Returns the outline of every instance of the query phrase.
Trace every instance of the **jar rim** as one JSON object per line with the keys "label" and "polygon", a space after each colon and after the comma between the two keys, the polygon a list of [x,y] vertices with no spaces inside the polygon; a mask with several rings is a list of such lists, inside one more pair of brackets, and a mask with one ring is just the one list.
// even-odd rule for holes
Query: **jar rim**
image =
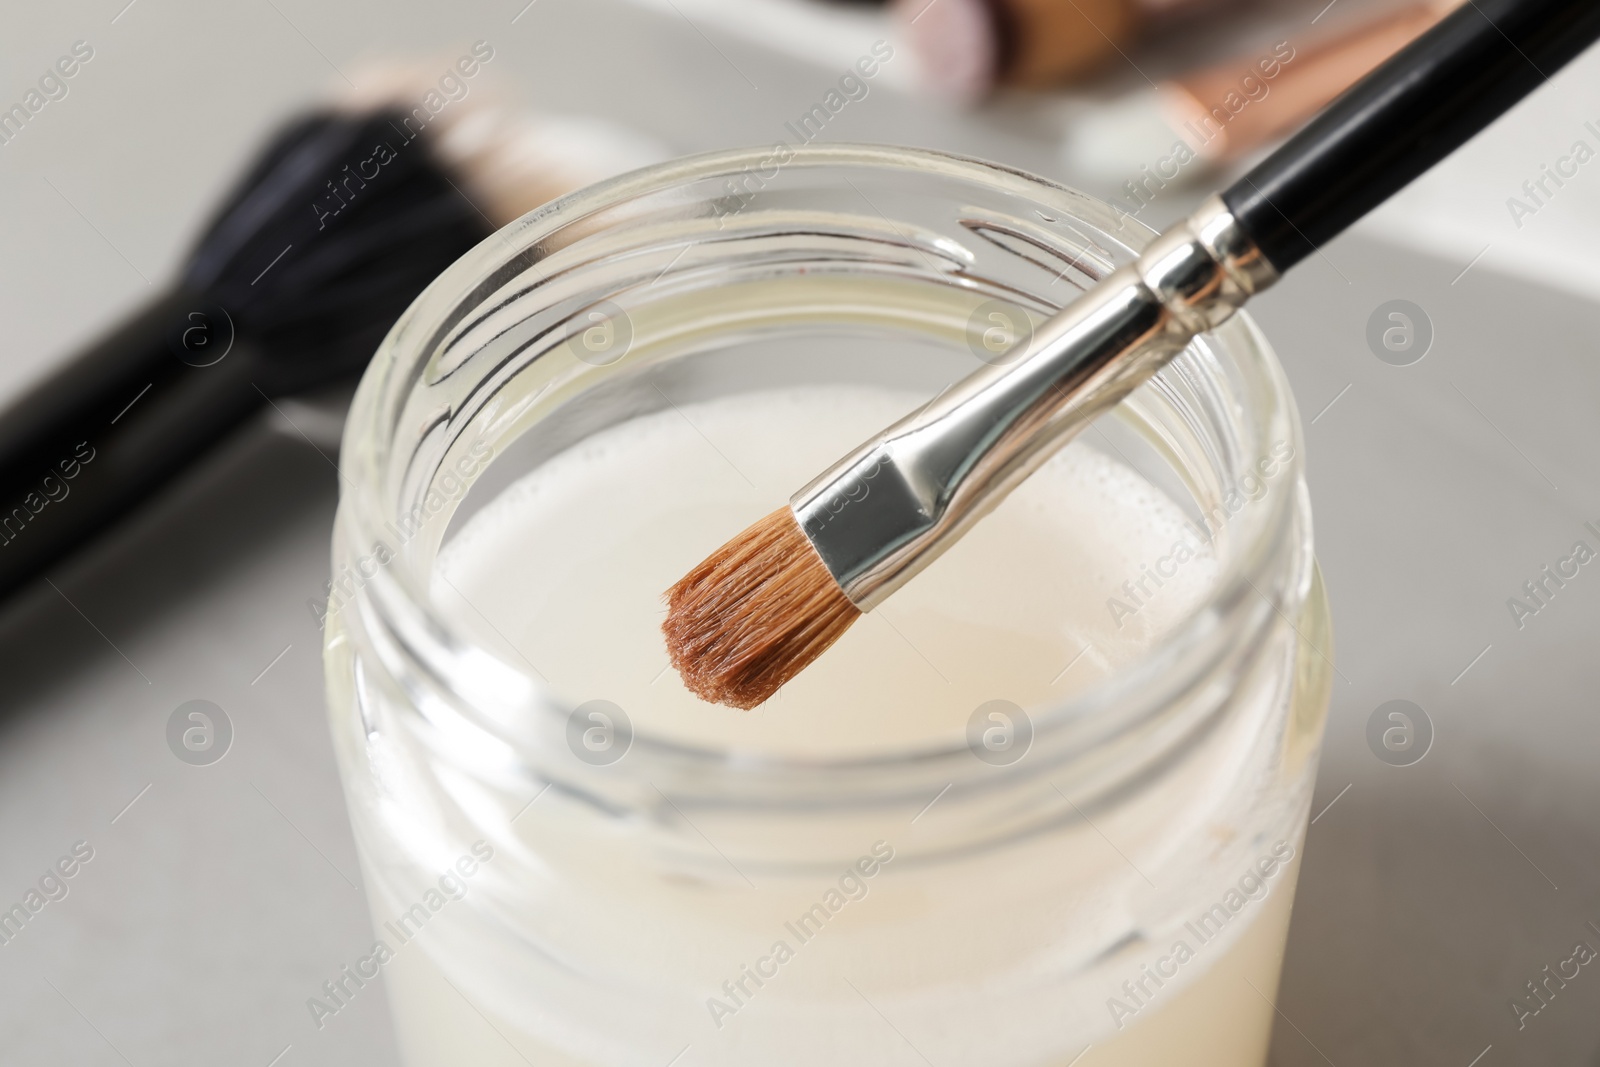
{"label": "jar rim", "polygon": [[[472,304],[519,264],[536,264],[540,241],[576,221],[639,198],[772,164],[773,149],[735,149],[707,153],[646,167],[568,194],[510,223],[457,261],[422,292],[382,342],[355,395],[340,452],[346,475],[336,526],[335,568],[344,544],[372,544],[388,516],[380,487],[392,485],[394,413],[429,361],[429,352]],[[1135,660],[1083,690],[1030,712],[1035,739],[1078,723],[1095,722],[1098,737],[1149,717],[1222,661],[1238,631],[1223,620],[1249,615],[1284,618],[1272,569],[1286,567],[1282,544],[1296,526],[1304,526],[1305,551],[1293,551],[1286,569],[1298,572],[1287,584],[1303,593],[1310,583],[1309,520],[1303,492],[1301,427],[1283,371],[1260,331],[1242,312],[1211,337],[1245,371],[1259,376],[1268,407],[1255,416],[1289,442],[1294,452],[1284,468],[1289,491],[1269,494],[1203,598]],[[383,567],[357,591],[351,609],[363,630],[383,630],[391,653],[440,664],[468,665],[514,683],[519,715],[533,713],[558,726],[572,710],[527,670],[484,645],[435,605],[426,578],[404,567]],[[1136,251],[1157,234],[1137,219],[1077,190],[1002,164],[927,149],[877,145],[811,145],[792,148],[783,168],[861,167],[938,175],[983,185],[1061,210],[1076,219],[1115,224],[1126,249]],[[923,767],[948,777],[964,761],[986,770],[960,742],[881,754],[827,758],[759,755],[637,734],[634,748],[682,768],[685,782],[713,767],[733,776],[793,776],[813,779],[821,772],[849,779]],[[458,712],[501,742],[510,740],[509,717],[468,703]]]}

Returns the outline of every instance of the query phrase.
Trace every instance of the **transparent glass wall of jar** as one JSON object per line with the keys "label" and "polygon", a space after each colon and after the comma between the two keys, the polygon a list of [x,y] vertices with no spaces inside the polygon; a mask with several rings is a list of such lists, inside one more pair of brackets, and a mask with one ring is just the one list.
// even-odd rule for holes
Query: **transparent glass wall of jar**
{"label": "transparent glass wall of jar", "polygon": [[434,282],[390,334],[362,383],[348,426],[325,629],[331,722],[374,917],[374,942],[309,1007],[324,1025],[383,977],[409,1067],[470,1064],[1060,1065],[1251,1065],[1263,1062],[1327,698],[1332,644],[1314,561],[1297,417],[1278,363],[1246,315],[1202,340],[1079,444],[1113,454],[1185,511],[1216,557],[1216,578],[1200,603],[1140,656],[1069,698],[1022,707],[1023,754],[1000,760],[964,740],[839,759],[793,758],[635,732],[614,762],[585,758],[573,739],[575,694],[559,693],[505,637],[438,603],[437,558],[449,532],[520,477],[613,425],[712,398],[829,384],[891,385],[928,397],[973,368],[989,311],[1039,319],[1136,253],[1150,231],[1083,194],[982,162],[904,149],[856,147],[716,154],[642,171],[557,201],[499,232]]}

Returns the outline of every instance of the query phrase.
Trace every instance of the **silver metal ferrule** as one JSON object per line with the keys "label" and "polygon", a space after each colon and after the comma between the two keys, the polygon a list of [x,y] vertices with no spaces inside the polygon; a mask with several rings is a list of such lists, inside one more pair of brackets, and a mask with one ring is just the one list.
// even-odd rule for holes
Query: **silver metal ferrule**
{"label": "silver metal ferrule", "polygon": [[1040,326],[1019,356],[982,368],[851,453],[792,497],[790,505],[799,524],[846,595],[863,611],[870,610],[928,565],[1096,416],[1111,408],[1183,350],[1194,337],[1223,323],[1251,297],[1275,282],[1279,276],[1218,197],[1211,198],[1189,219],[1156,238],[1134,264],[1119,269]]}

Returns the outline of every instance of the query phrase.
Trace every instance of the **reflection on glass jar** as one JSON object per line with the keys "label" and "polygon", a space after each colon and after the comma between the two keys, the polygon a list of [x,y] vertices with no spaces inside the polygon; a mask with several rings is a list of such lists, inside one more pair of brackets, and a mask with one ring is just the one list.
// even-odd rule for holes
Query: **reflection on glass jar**
{"label": "reflection on glass jar", "polygon": [[[331,715],[378,938],[356,972],[384,977],[409,1067],[440,1064],[1133,1065],[1248,1067],[1263,1062],[1332,667],[1328,620],[1313,561],[1297,419],[1278,365],[1246,316],[1204,339],[1043,469],[978,528],[765,706],[748,713],[699,704],[666,666],[659,596],[683,571],[862,439],[994,356],[986,332],[1015,337],[1133,255],[1151,234],[1083,195],[990,165],[915,150],[810,148],[774,173],[760,151],[703,157],[639,172],[554,203],[492,237],[436,281],[392,332],[362,384],[348,427],[326,642]],[[311,1010],[324,1022],[354,996],[355,981],[338,982]]]}

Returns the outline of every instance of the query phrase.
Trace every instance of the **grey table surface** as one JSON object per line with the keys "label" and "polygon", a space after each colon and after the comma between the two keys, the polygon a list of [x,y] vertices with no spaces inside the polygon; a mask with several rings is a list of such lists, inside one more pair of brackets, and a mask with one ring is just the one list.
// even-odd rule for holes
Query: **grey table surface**
{"label": "grey table surface", "polygon": [[[1600,306],[1478,266],[1397,248],[1358,233],[1333,243],[1254,308],[1287,369],[1305,416],[1318,551],[1334,606],[1338,673],[1278,1011],[1272,1058],[1277,1066],[1600,1064],[1600,974],[1587,967],[1520,1030],[1508,1002],[1581,941],[1600,947],[1599,567],[1587,566],[1519,629],[1506,601],[1600,526],[1600,369],[1592,355]],[[306,605],[324,580],[337,483],[332,450],[338,399],[262,418],[93,552],[53,572],[0,612],[0,906],[10,906],[79,840],[94,854],[16,938],[0,947],[0,1064],[397,1064],[384,997],[367,993],[319,1030],[304,1005],[326,976],[370,942],[369,921],[325,724],[317,622]],[[10,342],[0,380],[5,395],[140,299],[171,270],[205,211],[266,123],[365,52],[492,40],[505,86],[549,107],[620,118],[680,151],[771,141],[783,118],[802,111],[837,76],[687,19],[613,3],[548,0],[442,6],[96,0],[16,13],[17,31],[0,41],[0,99],[10,100],[76,39],[91,40],[97,56],[22,140],[0,149],[0,314]],[[1026,105],[962,117],[886,91],[840,116],[828,139],[913,142],[1050,171]],[[224,707],[236,730],[227,758],[204,768],[175,760],[164,735],[173,708],[199,697]],[[1392,698],[1416,702],[1436,730],[1428,757],[1408,768],[1380,762],[1365,741],[1369,715]],[[1391,298],[1420,305],[1436,333],[1426,359],[1405,368],[1380,363],[1365,342],[1369,316]],[[1185,209],[1177,195],[1149,212],[1155,222]]]}

